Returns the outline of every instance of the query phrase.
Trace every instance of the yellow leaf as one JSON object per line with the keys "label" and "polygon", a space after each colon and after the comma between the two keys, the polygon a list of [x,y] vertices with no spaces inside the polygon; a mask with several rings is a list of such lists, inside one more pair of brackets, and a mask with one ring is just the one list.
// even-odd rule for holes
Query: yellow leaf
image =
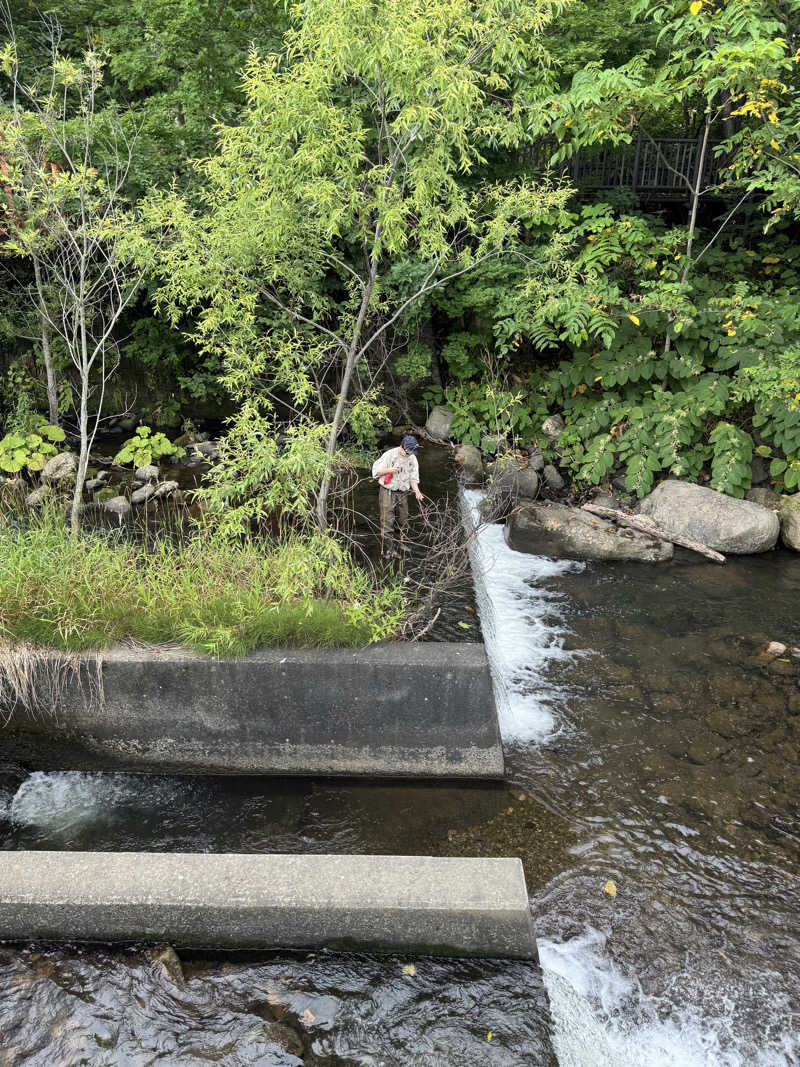
{"label": "yellow leaf", "polygon": [[639,318],[636,315],[630,314],[627,316],[634,325],[639,326],[640,322]]}
{"label": "yellow leaf", "polygon": [[491,1042],[493,1035],[492,1031],[489,1031],[487,1034],[487,1041]]}
{"label": "yellow leaf", "polygon": [[737,330],[733,329],[729,329],[726,334],[730,337],[736,336],[735,335]]}
{"label": "yellow leaf", "polygon": [[415,964],[411,963],[403,966],[402,971],[403,975],[414,976],[416,973],[416,969]]}
{"label": "yellow leaf", "polygon": [[617,896],[617,888],[615,882],[612,880],[608,880],[603,888],[603,892],[608,896],[613,899]]}
{"label": "yellow leaf", "polygon": [[702,9],[703,5],[702,0],[695,0],[690,6],[690,11],[692,15],[698,15]]}
{"label": "yellow leaf", "polygon": [[777,142],[773,139],[771,139],[769,143],[772,148],[777,151],[779,150],[779,146]]}
{"label": "yellow leaf", "polygon": [[767,256],[762,258],[762,262],[766,264],[776,264],[780,262],[780,258],[773,256]]}
{"label": "yellow leaf", "polygon": [[301,1017],[306,1022],[310,1023],[315,1021],[315,1017],[307,1007],[302,1013]]}

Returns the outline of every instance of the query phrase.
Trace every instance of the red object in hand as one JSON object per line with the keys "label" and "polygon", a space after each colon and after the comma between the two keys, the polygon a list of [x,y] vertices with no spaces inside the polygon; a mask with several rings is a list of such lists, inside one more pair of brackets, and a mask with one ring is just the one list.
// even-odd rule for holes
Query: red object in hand
{"label": "red object in hand", "polygon": [[393,475],[392,473],[387,473],[383,478],[383,484],[388,486],[392,479]]}

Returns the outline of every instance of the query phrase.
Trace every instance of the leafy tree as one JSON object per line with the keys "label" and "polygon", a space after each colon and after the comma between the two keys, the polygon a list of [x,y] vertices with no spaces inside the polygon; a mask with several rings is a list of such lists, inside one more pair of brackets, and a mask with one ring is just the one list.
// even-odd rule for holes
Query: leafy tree
{"label": "leafy tree", "polygon": [[489,149],[513,150],[521,141],[526,120],[515,98],[522,70],[534,71],[546,62],[539,35],[558,5],[550,0],[389,0],[381,4],[342,4],[337,0],[312,0],[292,7],[292,24],[281,55],[251,55],[244,77],[247,106],[241,125],[220,128],[218,154],[202,164],[204,212],[197,212],[181,197],[165,197],[150,203],[150,218],[157,227],[168,224],[174,237],[163,256],[160,301],[177,319],[186,308],[197,313],[197,336],[205,346],[224,352],[229,386],[247,396],[259,378],[289,393],[298,416],[314,412],[327,426],[327,468],[317,495],[316,522],[325,526],[333,455],[343,426],[363,421],[364,404],[375,404],[373,385],[408,310],[434,290],[513,249],[519,256],[522,226],[563,207],[569,190],[522,182],[502,184],[462,180],[479,171]]}
{"label": "leafy tree", "polygon": [[102,58],[89,51],[78,64],[59,54],[54,34],[51,64],[31,85],[22,83],[14,39],[9,40],[0,54],[0,67],[7,83],[1,114],[5,194],[3,251],[35,262],[33,298],[52,336],[59,337],[79,377],[78,400],[79,461],[71,511],[72,535],[79,533],[81,498],[91,449],[101,420],[106,386],[117,365],[115,329],[143,281],[148,253],[141,252],[142,267],[130,270],[130,245],[137,238],[126,212],[122,192],[130,159],[130,147],[121,131],[98,108],[103,69]]}

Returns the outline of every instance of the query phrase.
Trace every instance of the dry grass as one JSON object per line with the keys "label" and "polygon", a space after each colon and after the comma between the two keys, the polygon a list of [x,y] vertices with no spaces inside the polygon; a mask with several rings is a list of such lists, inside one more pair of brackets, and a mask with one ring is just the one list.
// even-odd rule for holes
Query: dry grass
{"label": "dry grass", "polygon": [[51,652],[23,643],[0,641],[0,723],[7,723],[16,710],[21,710],[30,715],[46,715],[58,708],[65,687],[80,671],[80,659],[77,655]]}

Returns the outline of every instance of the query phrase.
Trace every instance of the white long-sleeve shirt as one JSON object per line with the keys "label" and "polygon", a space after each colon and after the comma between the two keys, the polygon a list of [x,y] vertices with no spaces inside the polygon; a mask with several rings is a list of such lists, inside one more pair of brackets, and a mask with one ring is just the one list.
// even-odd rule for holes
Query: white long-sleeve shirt
{"label": "white long-sleeve shirt", "polygon": [[384,486],[383,477],[379,477],[378,472],[390,468],[398,468],[397,472],[392,477],[390,482],[384,487],[394,491],[409,491],[413,484],[419,484],[419,466],[415,455],[402,455],[398,446],[387,451],[372,465],[372,477],[378,480],[380,485]]}

